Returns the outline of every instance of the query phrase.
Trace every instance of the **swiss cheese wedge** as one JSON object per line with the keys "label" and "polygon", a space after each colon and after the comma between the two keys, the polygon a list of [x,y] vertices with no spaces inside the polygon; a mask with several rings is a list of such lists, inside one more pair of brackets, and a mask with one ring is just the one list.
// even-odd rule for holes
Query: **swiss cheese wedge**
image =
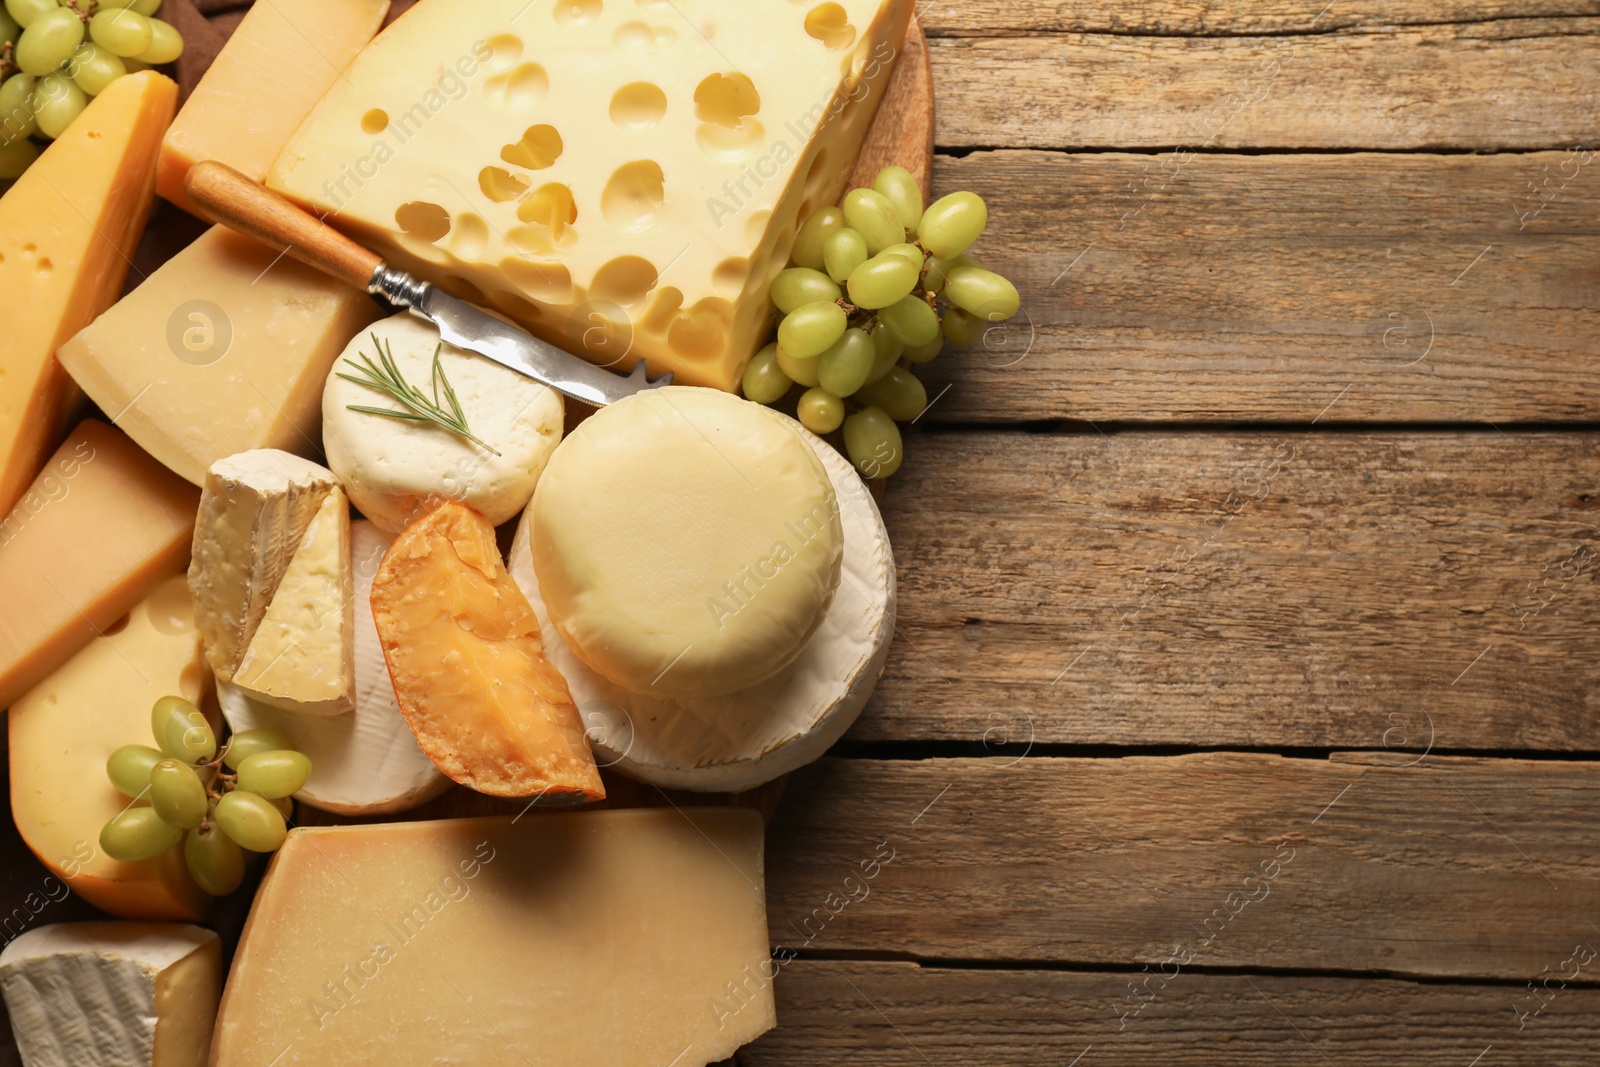
{"label": "swiss cheese wedge", "polygon": [[0,515],[15,504],[59,438],[64,416],[75,395],[69,378],[54,358],[55,349],[116,301],[152,205],[156,154],[176,103],[177,85],[151,70],[120,78],[109,85],[0,199],[0,294],[9,313],[0,342]]}
{"label": "swiss cheese wedge", "polygon": [[558,803],[603,800],[604,792],[581,720],[563,679],[544,654],[537,620],[527,600],[504,568],[493,527],[482,515],[463,505],[448,502],[430,512],[401,533],[385,556],[373,584],[370,604],[399,705],[425,754],[450,778],[480,792],[506,796],[538,796]]}

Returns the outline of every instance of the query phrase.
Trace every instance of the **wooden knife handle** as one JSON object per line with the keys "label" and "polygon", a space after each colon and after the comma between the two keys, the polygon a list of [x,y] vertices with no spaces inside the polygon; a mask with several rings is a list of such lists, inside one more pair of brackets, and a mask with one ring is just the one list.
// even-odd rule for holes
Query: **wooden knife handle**
{"label": "wooden knife handle", "polygon": [[185,191],[189,199],[208,219],[237,231],[365,292],[375,271],[383,263],[380,257],[228,165],[215,161],[196,162],[185,176]]}

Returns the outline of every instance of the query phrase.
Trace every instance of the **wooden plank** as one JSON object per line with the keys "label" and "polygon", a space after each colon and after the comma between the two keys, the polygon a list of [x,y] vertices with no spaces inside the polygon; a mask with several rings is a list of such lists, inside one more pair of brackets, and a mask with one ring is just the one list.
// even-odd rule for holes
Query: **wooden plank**
{"label": "wooden plank", "polygon": [[[858,1064],[868,1067],[926,1067],[927,1063],[1030,1067],[1039,1064],[1146,1067],[1174,1055],[1192,1067],[1371,1065],[1375,1066],[1464,1067],[1490,1048],[1481,1065],[1584,1063],[1600,1038],[1600,990],[1552,983],[1542,1013],[1533,1016],[1528,991],[1516,986],[1267,975],[1224,975],[1167,970],[1166,975],[1026,970],[954,970],[907,963],[799,960],[786,964],[775,982],[779,1027],[739,1054],[740,1067]],[[1128,989],[1138,983],[1138,1001]]]}
{"label": "wooden plank", "polygon": [[971,188],[989,200],[992,221],[975,252],[1018,282],[1024,312],[977,349],[945,355],[927,367],[931,396],[950,386],[926,416],[926,421],[1097,420],[1310,420],[1347,385],[1351,387],[1330,420],[1496,421],[1600,419],[1600,296],[1595,265],[1600,249],[1600,156],[1563,152],[1492,156],[1128,154],[1071,155],[1007,151],[936,161],[935,193]]}
{"label": "wooden plank", "polygon": [[857,740],[945,740],[1134,745],[1600,750],[1600,543],[1596,529],[1600,434],[1500,434],[1482,433],[1142,433],[1098,434],[938,433],[913,435],[885,503],[899,580],[898,636],[877,694],[850,736]]}
{"label": "wooden plank", "polygon": [[1343,0],[1324,6],[1323,0],[1256,0],[1248,5],[1214,0],[1149,0],[1137,5],[1098,5],[1064,4],[1057,0],[965,0],[961,3],[928,3],[920,14],[930,36],[995,36],[1030,33],[1092,33],[1161,36],[1242,36],[1268,34],[1326,33],[1341,29],[1480,22],[1496,19],[1556,18],[1600,15],[1600,4],[1590,0]]}
{"label": "wooden plank", "polygon": [[[943,147],[1135,147],[1427,149],[1431,148],[1544,149],[1597,137],[1595,104],[1588,89],[1600,74],[1599,19],[1526,19],[1291,36],[1169,38],[1136,35],[1052,34],[989,38],[946,38],[929,41],[939,108],[936,140]],[[1308,4],[1307,27],[1316,9]]]}
{"label": "wooden plank", "polygon": [[1309,760],[1245,753],[1111,759],[827,760],[795,775],[768,839],[768,915],[776,953],[890,953],[922,960],[1052,961],[1088,965],[1269,968],[1524,981],[1560,969],[1579,941],[1599,945],[1600,853],[1592,823],[1600,804],[1600,763],[1427,758],[1413,765],[1387,754]]}

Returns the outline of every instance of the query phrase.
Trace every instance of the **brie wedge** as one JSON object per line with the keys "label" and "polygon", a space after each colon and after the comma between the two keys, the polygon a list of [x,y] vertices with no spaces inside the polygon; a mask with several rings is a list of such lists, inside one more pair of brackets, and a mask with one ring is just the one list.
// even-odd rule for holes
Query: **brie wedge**
{"label": "brie wedge", "polygon": [[217,934],[192,925],[112,922],[52,924],[22,933],[0,953],[0,984],[21,1059],[27,1067],[86,1067],[95,1063],[131,1067],[202,1067],[206,1062],[222,987],[220,943]]}
{"label": "brie wedge", "polygon": [[350,550],[356,608],[354,614],[354,665],[355,693],[353,714],[335,717],[316,717],[292,713],[262,703],[232,684],[219,681],[217,689],[222,712],[233,730],[276,729],[288,735],[313,764],[309,779],[294,799],[313,807],[345,815],[377,815],[405,811],[442,793],[451,783],[421,751],[397,704],[368,603],[374,576],[391,539],[368,521],[350,523]]}
{"label": "brie wedge", "polygon": [[869,699],[886,661],[895,618],[895,571],[888,536],[876,504],[849,462],[825,442],[772,411],[769,417],[789,421],[824,464],[838,501],[844,544],[840,583],[825,616],[798,658],[777,674],[749,688],[718,697],[683,701],[639,695],[612,683],[585,666],[561,638],[540,595],[533,564],[531,516],[523,514],[507,567],[539,618],[547,655],[562,673],[583,718],[598,764],[661,787],[703,791],[745,791],[817,759],[847,731]]}

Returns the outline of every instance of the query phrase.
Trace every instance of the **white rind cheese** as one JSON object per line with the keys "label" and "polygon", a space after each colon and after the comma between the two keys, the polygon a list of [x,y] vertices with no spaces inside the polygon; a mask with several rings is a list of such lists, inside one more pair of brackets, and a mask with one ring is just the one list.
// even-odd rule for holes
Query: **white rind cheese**
{"label": "white rind cheese", "polygon": [[530,505],[534,566],[547,609],[567,645],[595,672],[634,692],[679,700],[697,700],[749,688],[792,663],[822,619],[838,585],[843,539],[835,493],[823,464],[799,435],[800,425],[749,401],[704,388],[673,387],[638,393],[602,409],[574,430],[553,455]]}
{"label": "white rind cheese", "polygon": [[209,663],[220,680],[230,681],[299,545],[324,499],[339,483],[330,470],[279,450],[251,450],[217,461],[207,472],[196,521],[189,576],[196,621]]}
{"label": "white rind cheese", "polygon": [[599,764],[661,787],[705,791],[743,791],[816,760],[847,731],[867,702],[884,667],[894,627],[896,595],[894,565],[886,529],[874,500],[849,462],[819,438],[800,430],[827,470],[839,502],[844,535],[844,553],[839,587],[824,619],[797,660],[775,676],[751,688],[716,698],[679,702],[635,694],[590,671],[563,642],[540,595],[532,561],[530,516],[524,514],[511,549],[507,567],[539,618],[547,655],[562,673],[582,716]]}
{"label": "white rind cheese", "polygon": [[370,522],[358,521],[350,524],[350,544],[356,606],[354,634],[355,706],[353,714],[330,718],[299,715],[260,703],[229,683],[218,683],[218,700],[232,730],[275,729],[286,733],[312,761],[311,775],[295,799],[313,807],[345,815],[379,815],[404,811],[440,795],[451,783],[422,753],[397,704],[368,603],[373,579],[391,540]]}
{"label": "white rind cheese", "polygon": [[470,432],[500,452],[499,456],[441,427],[348,410],[353,405],[403,410],[392,398],[340,377],[339,373],[361,375],[354,364],[363,353],[378,362],[377,343],[381,342],[407,381],[430,395],[434,353],[441,343],[438,329],[407,312],[383,320],[352,340],[326,380],[323,398],[323,436],[329,464],[360,513],[393,535],[445,500],[467,504],[496,524],[511,520],[526,505],[550,456],[561,439],[565,407],[558,392],[480,356],[446,345],[440,350],[441,367],[462,408]]}
{"label": "white rind cheese", "polygon": [[256,698],[277,707],[307,715],[342,715],[354,707],[353,649],[354,603],[352,584],[348,502],[340,489],[329,492],[305,533],[234,676],[234,684]]}
{"label": "white rind cheese", "polygon": [[28,1067],[88,1067],[97,1063],[125,1067],[204,1067],[222,986],[219,938],[215,933],[192,925],[102,922],[47,925],[25,932],[0,952],[0,984],[22,1062]]}

